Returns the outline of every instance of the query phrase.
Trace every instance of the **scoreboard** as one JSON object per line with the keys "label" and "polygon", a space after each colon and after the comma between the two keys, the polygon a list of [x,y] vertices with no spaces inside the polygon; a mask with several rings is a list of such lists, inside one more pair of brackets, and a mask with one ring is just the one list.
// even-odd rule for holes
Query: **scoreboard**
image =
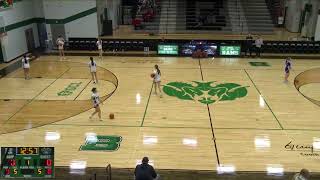
{"label": "scoreboard", "polygon": [[54,147],[1,147],[1,170],[0,177],[5,178],[26,178],[30,177],[49,178],[54,178]]}

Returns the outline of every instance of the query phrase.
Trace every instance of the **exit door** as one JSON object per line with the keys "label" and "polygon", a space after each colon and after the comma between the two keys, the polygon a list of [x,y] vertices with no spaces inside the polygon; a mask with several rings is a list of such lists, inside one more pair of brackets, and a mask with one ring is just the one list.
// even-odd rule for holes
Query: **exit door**
{"label": "exit door", "polygon": [[35,43],[34,39],[33,30],[32,28],[25,30],[25,34],[27,45],[28,52],[32,52],[35,48]]}

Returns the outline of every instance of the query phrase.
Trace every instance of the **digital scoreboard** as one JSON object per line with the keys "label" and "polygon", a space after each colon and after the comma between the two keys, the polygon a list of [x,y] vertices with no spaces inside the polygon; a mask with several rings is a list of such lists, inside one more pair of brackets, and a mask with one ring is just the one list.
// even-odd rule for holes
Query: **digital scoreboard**
{"label": "digital scoreboard", "polygon": [[241,53],[241,46],[229,46],[221,45],[220,48],[220,55],[225,56],[239,56]]}
{"label": "digital scoreboard", "polygon": [[35,178],[33,177],[46,178],[54,178],[54,147],[1,147],[1,172],[0,177],[5,178],[26,178],[30,177]]}
{"label": "digital scoreboard", "polygon": [[179,51],[179,49],[178,45],[171,45],[159,44],[158,47],[158,54],[161,55],[178,55]]}

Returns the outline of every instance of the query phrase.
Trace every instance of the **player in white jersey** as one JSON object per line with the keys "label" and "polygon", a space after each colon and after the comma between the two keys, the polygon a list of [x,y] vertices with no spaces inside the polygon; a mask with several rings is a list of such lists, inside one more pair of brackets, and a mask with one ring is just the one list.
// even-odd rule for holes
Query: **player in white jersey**
{"label": "player in white jersey", "polygon": [[99,37],[96,43],[99,53],[99,56],[102,61],[103,58],[103,47],[102,43],[103,43],[101,39]]}
{"label": "player in white jersey", "polygon": [[57,40],[56,39],[56,43],[58,47],[59,52],[60,60],[65,59],[64,47],[65,41],[62,37],[63,36],[59,36]]}
{"label": "player in white jersey", "polygon": [[97,70],[97,65],[95,61],[94,62],[93,57],[90,57],[89,67],[91,75],[92,75],[92,79],[93,83],[98,83],[97,72],[96,74]]}
{"label": "player in white jersey", "polygon": [[93,112],[91,116],[88,118],[92,119],[93,116],[98,113],[99,120],[102,121],[101,116],[100,102],[100,98],[98,92],[96,88],[92,88],[92,94],[91,99],[93,103],[93,107],[95,108],[95,112]]}
{"label": "player in white jersey", "polygon": [[153,73],[154,75],[153,81],[155,89],[155,94],[157,94],[157,87],[160,93],[160,97],[162,97],[161,84],[161,72],[158,65],[155,65],[154,68],[155,68]]}
{"label": "player in white jersey", "polygon": [[30,58],[25,55],[23,55],[22,62],[22,67],[24,71],[24,75],[26,80],[29,79],[30,79],[30,73],[29,75],[30,65]]}

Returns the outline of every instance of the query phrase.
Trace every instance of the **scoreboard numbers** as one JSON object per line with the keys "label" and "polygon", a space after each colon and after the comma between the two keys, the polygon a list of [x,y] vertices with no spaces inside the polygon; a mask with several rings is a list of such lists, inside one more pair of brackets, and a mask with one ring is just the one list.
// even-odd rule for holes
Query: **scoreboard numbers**
{"label": "scoreboard numbers", "polygon": [[34,177],[45,178],[54,178],[54,147],[1,147],[1,165],[0,178],[30,178]]}

